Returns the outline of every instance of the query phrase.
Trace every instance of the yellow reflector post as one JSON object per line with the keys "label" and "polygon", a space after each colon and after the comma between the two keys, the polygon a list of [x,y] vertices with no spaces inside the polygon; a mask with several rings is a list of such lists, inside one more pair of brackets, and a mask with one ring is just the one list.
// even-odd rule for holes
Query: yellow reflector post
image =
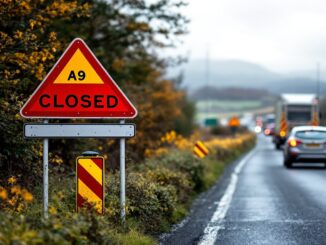
{"label": "yellow reflector post", "polygon": [[94,207],[98,213],[103,214],[104,212],[104,173],[105,169],[104,158],[99,156],[79,156],[76,161],[76,171],[77,175],[76,188],[77,188],[76,195],[76,211],[78,212],[80,208],[85,207]]}
{"label": "yellow reflector post", "polygon": [[198,157],[200,158],[204,158],[207,154],[208,156],[209,151],[202,141],[197,141],[193,149],[193,153]]}

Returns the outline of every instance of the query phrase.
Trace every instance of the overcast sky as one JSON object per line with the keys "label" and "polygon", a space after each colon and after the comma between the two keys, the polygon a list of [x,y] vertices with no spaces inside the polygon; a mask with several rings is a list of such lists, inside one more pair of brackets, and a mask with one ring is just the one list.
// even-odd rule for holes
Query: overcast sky
{"label": "overcast sky", "polygon": [[260,64],[274,71],[281,72],[290,72],[298,70],[310,70],[315,69],[316,62],[320,60],[322,67],[326,65],[326,0],[188,0],[189,4],[185,11],[185,13],[191,21],[189,28],[190,33],[184,38],[184,47],[186,54],[188,51],[190,59],[201,58],[205,58],[208,43],[210,54],[210,59],[238,59],[252,62]]}

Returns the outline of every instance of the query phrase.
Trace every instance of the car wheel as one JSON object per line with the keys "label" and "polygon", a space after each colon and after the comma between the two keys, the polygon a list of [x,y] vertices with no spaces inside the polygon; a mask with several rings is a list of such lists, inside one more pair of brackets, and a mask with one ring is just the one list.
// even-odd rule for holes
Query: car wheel
{"label": "car wheel", "polygon": [[292,161],[288,159],[284,159],[284,162],[283,163],[286,168],[292,168],[293,161],[292,163]]}

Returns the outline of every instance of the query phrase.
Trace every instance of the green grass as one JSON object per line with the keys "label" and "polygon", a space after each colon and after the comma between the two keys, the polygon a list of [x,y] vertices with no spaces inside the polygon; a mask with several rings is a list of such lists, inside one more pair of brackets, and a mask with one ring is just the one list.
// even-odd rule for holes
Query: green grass
{"label": "green grass", "polygon": [[117,244],[136,245],[150,245],[157,244],[154,238],[142,234],[136,230],[133,229],[126,233],[114,233],[112,236],[112,242],[116,243]]}
{"label": "green grass", "polygon": [[196,107],[200,112],[207,111],[207,107],[210,111],[215,111],[213,112],[220,111],[234,111],[250,109],[258,108],[262,106],[262,105],[261,101],[257,100],[247,100],[241,101],[213,100],[207,100],[203,101],[199,101],[196,103]]}
{"label": "green grass", "polygon": [[262,108],[262,102],[258,100],[245,100],[241,101],[213,100],[206,100],[208,101],[201,100],[203,101],[198,101],[196,104],[197,111],[196,116],[196,120],[201,122],[202,121],[206,118],[219,118],[227,116],[238,115],[240,115],[248,111],[254,110],[257,109]]}
{"label": "green grass", "polygon": [[223,174],[226,163],[216,160],[217,159],[208,158],[208,159],[204,161],[205,167],[205,174],[204,184],[206,189],[207,189],[213,185],[219,177]]}

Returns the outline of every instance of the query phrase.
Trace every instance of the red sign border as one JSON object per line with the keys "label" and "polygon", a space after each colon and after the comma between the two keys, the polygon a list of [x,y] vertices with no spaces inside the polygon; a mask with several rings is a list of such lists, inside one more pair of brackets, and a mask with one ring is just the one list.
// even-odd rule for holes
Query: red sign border
{"label": "red sign border", "polygon": [[[44,118],[49,119],[53,118],[54,119],[131,119],[135,118],[138,114],[138,111],[128,98],[116,83],[114,80],[100,62],[85,42],[80,38],[75,38],[69,45],[58,60],[35,90],[20,110],[20,115],[24,118],[33,118],[40,119]],[[66,117],[60,116],[27,116],[22,113],[25,108],[43,85],[49,78],[49,77],[52,73],[52,76],[57,75],[55,69],[58,69],[58,65],[63,62],[68,63],[63,59],[69,57],[69,60],[71,57],[65,55],[71,50],[72,45],[82,45],[87,49],[88,53],[100,67],[102,69],[112,82],[120,93],[133,109],[136,113],[132,116],[118,117],[89,117],[85,116],[81,117],[75,116],[74,117],[70,116]],[[59,72],[62,72],[60,71],[64,68],[60,68]],[[81,44],[78,44],[78,42],[81,42]],[[94,66],[93,67],[95,70]]]}

